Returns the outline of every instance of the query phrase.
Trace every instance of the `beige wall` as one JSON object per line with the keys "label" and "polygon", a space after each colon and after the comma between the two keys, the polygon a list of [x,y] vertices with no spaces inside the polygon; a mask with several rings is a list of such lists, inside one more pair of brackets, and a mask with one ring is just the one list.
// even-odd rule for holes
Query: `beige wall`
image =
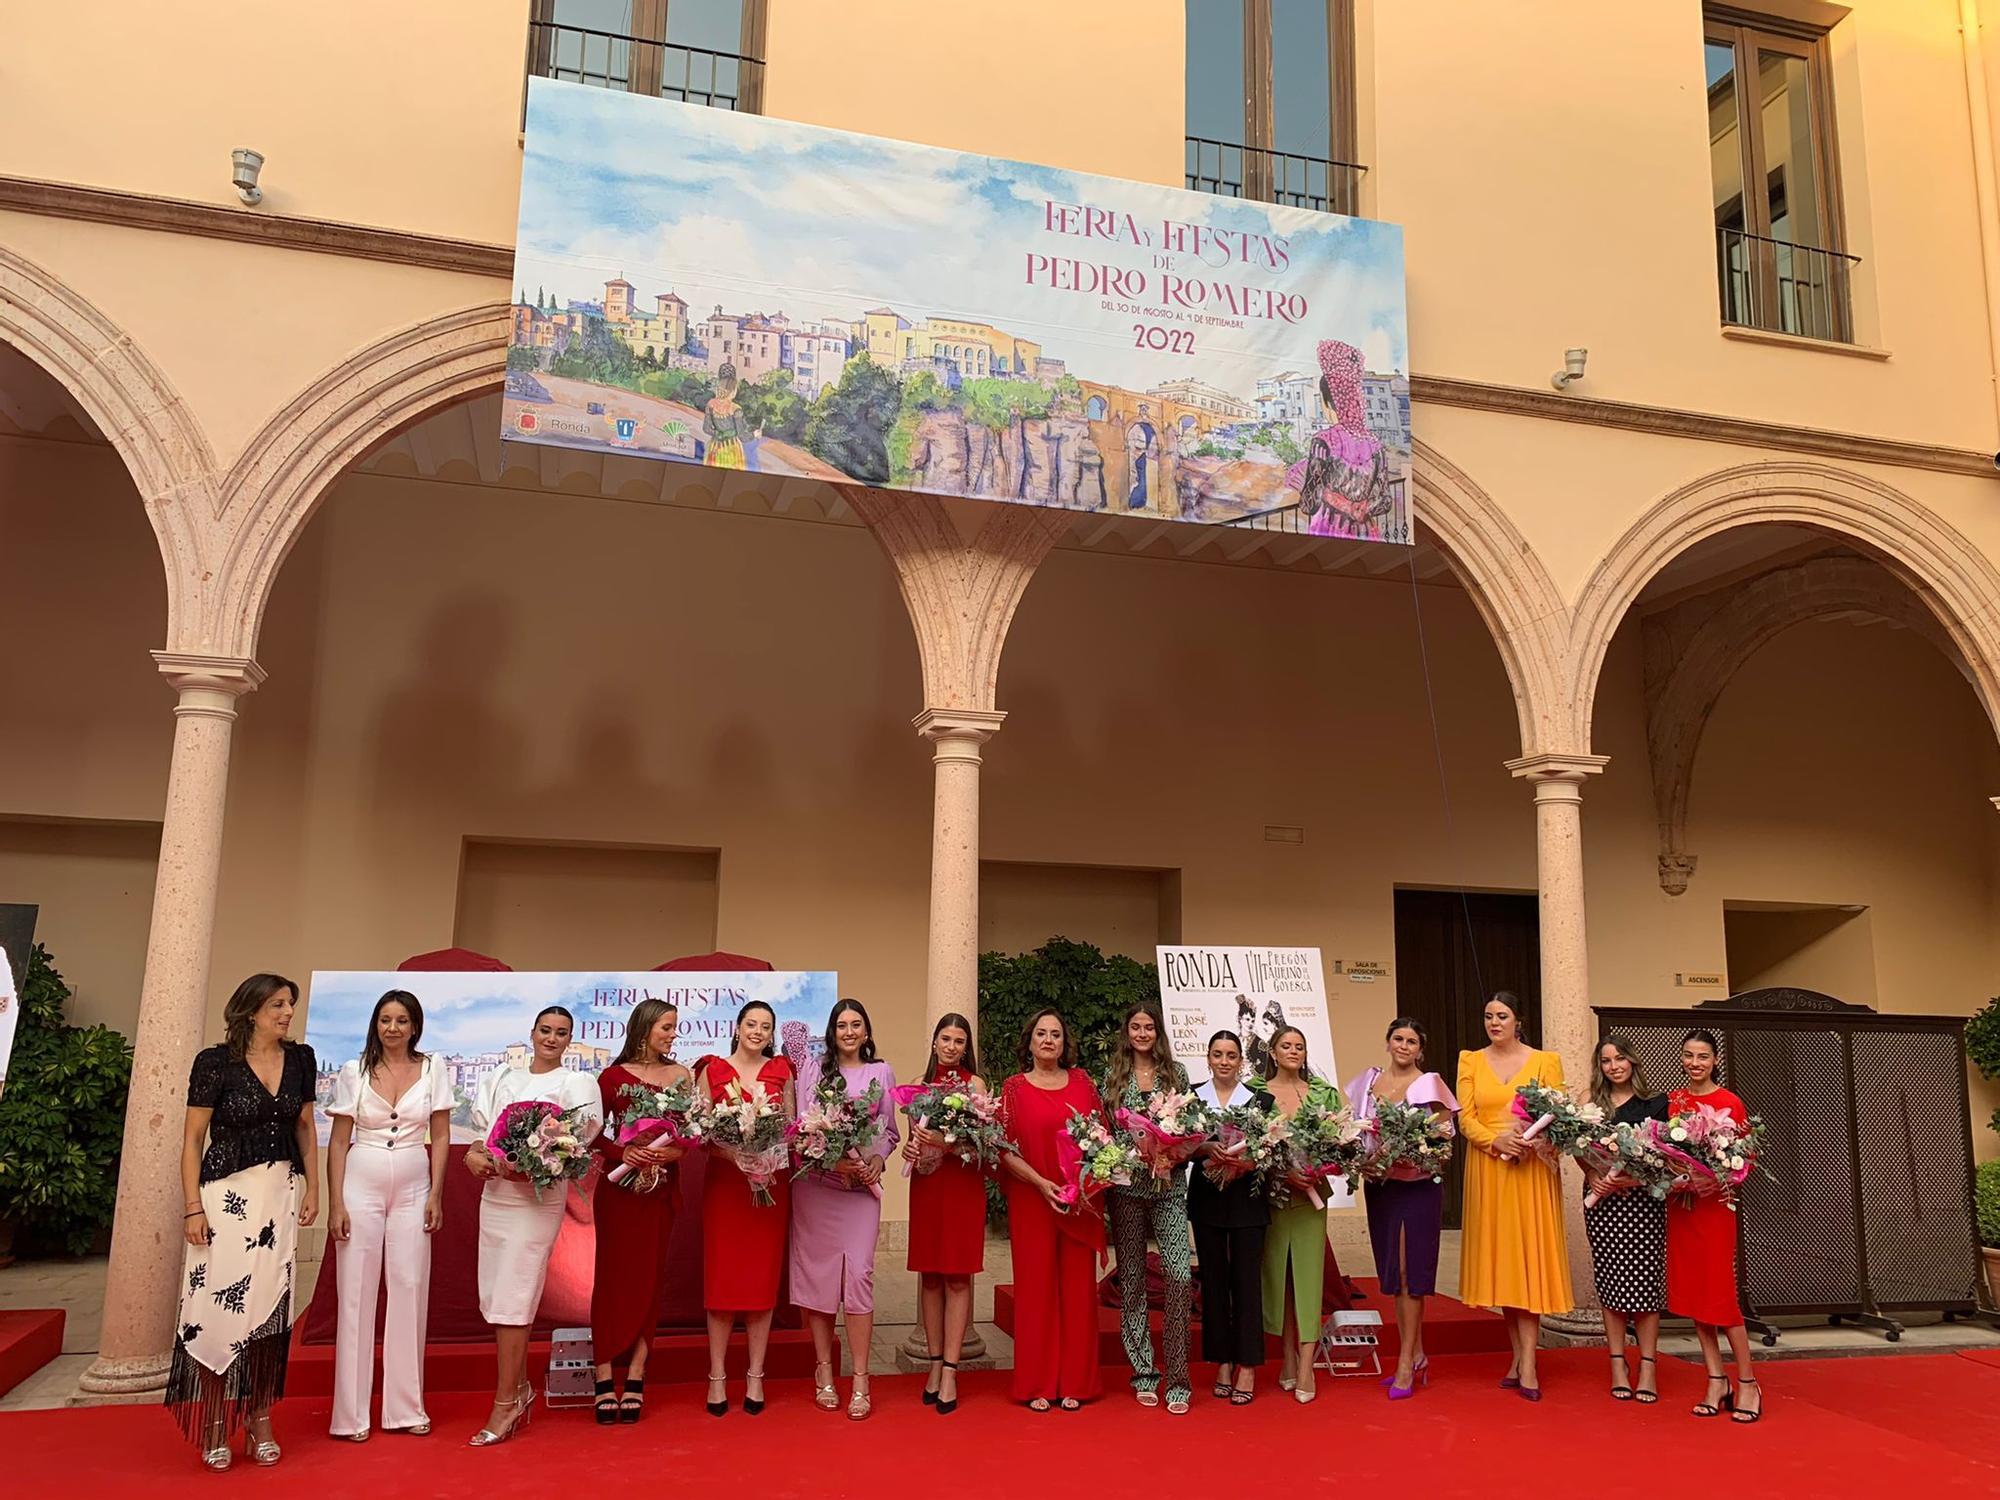
{"label": "beige wall", "polygon": [[105,1024],[131,1032],[137,1012],[159,850],[159,824],[24,819],[0,815],[0,903],[24,902],[39,906],[34,939],[49,950],[53,964],[73,993],[65,1017],[73,1025]]}
{"label": "beige wall", "polygon": [[1159,944],[1180,941],[1180,882],[1178,870],[1140,870],[1081,865],[1022,863],[988,860],[981,863],[979,889],[979,951],[1028,952],[1057,936],[1095,945],[1107,954],[1120,954],[1153,964]]}
{"label": "beige wall", "polygon": [[498,958],[520,970],[647,969],[673,958],[714,951],[719,862],[713,852],[467,839],[463,848],[453,943]]}

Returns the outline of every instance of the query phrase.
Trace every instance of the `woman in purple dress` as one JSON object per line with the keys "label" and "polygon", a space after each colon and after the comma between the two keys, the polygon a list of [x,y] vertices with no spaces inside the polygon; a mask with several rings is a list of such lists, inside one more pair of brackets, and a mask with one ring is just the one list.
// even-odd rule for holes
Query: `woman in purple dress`
{"label": "woman in purple dress", "polygon": [[[1443,1191],[1442,1182],[1420,1169],[1398,1165],[1380,1179],[1370,1179],[1365,1190],[1366,1213],[1377,1276],[1382,1292],[1395,1296],[1399,1339],[1398,1367],[1388,1382],[1390,1400],[1412,1396],[1419,1377],[1427,1384],[1428,1362],[1422,1346],[1423,1299],[1435,1293],[1442,1223]],[[1349,1103],[1359,1118],[1372,1117],[1384,1102],[1429,1107],[1434,1113],[1457,1114],[1458,1102],[1439,1074],[1422,1070],[1426,1037],[1423,1026],[1411,1017],[1397,1017],[1387,1032],[1389,1068],[1370,1068],[1347,1085]]]}
{"label": "woman in purple dress", "polygon": [[842,1083],[850,1099],[862,1097],[872,1083],[881,1085],[874,1111],[878,1131],[860,1160],[841,1163],[837,1176],[815,1173],[799,1178],[793,1186],[789,1271],[792,1298],[804,1313],[816,1349],[815,1404],[825,1410],[836,1410],[834,1321],[843,1309],[854,1384],[847,1411],[850,1420],[864,1420],[871,1411],[868,1364],[873,1321],[872,1273],[882,1205],[876,1193],[886,1160],[900,1139],[891,1095],[895,1082],[889,1065],[877,1060],[867,1011],[854,999],[841,999],[830,1013],[822,1062],[817,1075],[801,1074],[801,1114],[811,1103],[805,1091]]}

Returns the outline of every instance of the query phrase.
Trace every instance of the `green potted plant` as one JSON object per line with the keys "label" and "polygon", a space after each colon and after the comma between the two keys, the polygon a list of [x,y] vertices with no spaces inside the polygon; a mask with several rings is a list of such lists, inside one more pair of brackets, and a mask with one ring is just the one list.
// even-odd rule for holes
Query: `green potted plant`
{"label": "green potted plant", "polygon": [[132,1056],[131,1043],[120,1033],[106,1026],[77,1027],[65,1024],[64,1009],[72,994],[40,944],[33,949],[20,997],[21,1010],[5,1093],[0,1095],[0,1249],[88,1254],[111,1224]]}
{"label": "green potted plant", "polygon": [[2000,1159],[1980,1164],[1975,1176],[1975,1212],[1988,1286],[1996,1305],[2000,1305]]}

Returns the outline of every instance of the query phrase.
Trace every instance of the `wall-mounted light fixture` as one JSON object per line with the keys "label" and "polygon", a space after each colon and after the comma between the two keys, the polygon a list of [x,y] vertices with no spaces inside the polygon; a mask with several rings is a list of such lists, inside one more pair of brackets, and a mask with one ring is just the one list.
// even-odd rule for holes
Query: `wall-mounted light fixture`
{"label": "wall-mounted light fixture", "polygon": [[244,205],[254,206],[262,202],[263,194],[258,184],[259,175],[265,159],[261,153],[247,148],[237,148],[231,152],[232,170],[232,183]]}
{"label": "wall-mounted light fixture", "polygon": [[1572,348],[1564,351],[1565,368],[1551,376],[1551,385],[1558,390],[1565,390],[1573,383],[1584,378],[1588,351],[1583,348]]}

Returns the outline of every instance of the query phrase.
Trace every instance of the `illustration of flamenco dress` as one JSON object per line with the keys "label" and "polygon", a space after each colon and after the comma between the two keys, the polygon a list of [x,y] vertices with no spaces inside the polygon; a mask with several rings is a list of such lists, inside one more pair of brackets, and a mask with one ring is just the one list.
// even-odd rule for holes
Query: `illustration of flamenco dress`
{"label": "illustration of flamenco dress", "polygon": [[1362,539],[1379,539],[1382,520],[1394,507],[1386,449],[1366,428],[1361,385],[1363,366],[1360,350],[1341,341],[1326,340],[1318,345],[1321,370],[1320,395],[1335,417],[1335,425],[1313,435],[1306,457],[1287,470],[1286,485],[1298,493],[1300,510],[1307,520],[1307,534]]}
{"label": "illustration of flamenco dress", "polygon": [[747,467],[744,444],[747,433],[747,424],[744,414],[734,401],[718,396],[708,403],[704,411],[703,429],[707,442],[706,465],[728,469],[743,470]]}

